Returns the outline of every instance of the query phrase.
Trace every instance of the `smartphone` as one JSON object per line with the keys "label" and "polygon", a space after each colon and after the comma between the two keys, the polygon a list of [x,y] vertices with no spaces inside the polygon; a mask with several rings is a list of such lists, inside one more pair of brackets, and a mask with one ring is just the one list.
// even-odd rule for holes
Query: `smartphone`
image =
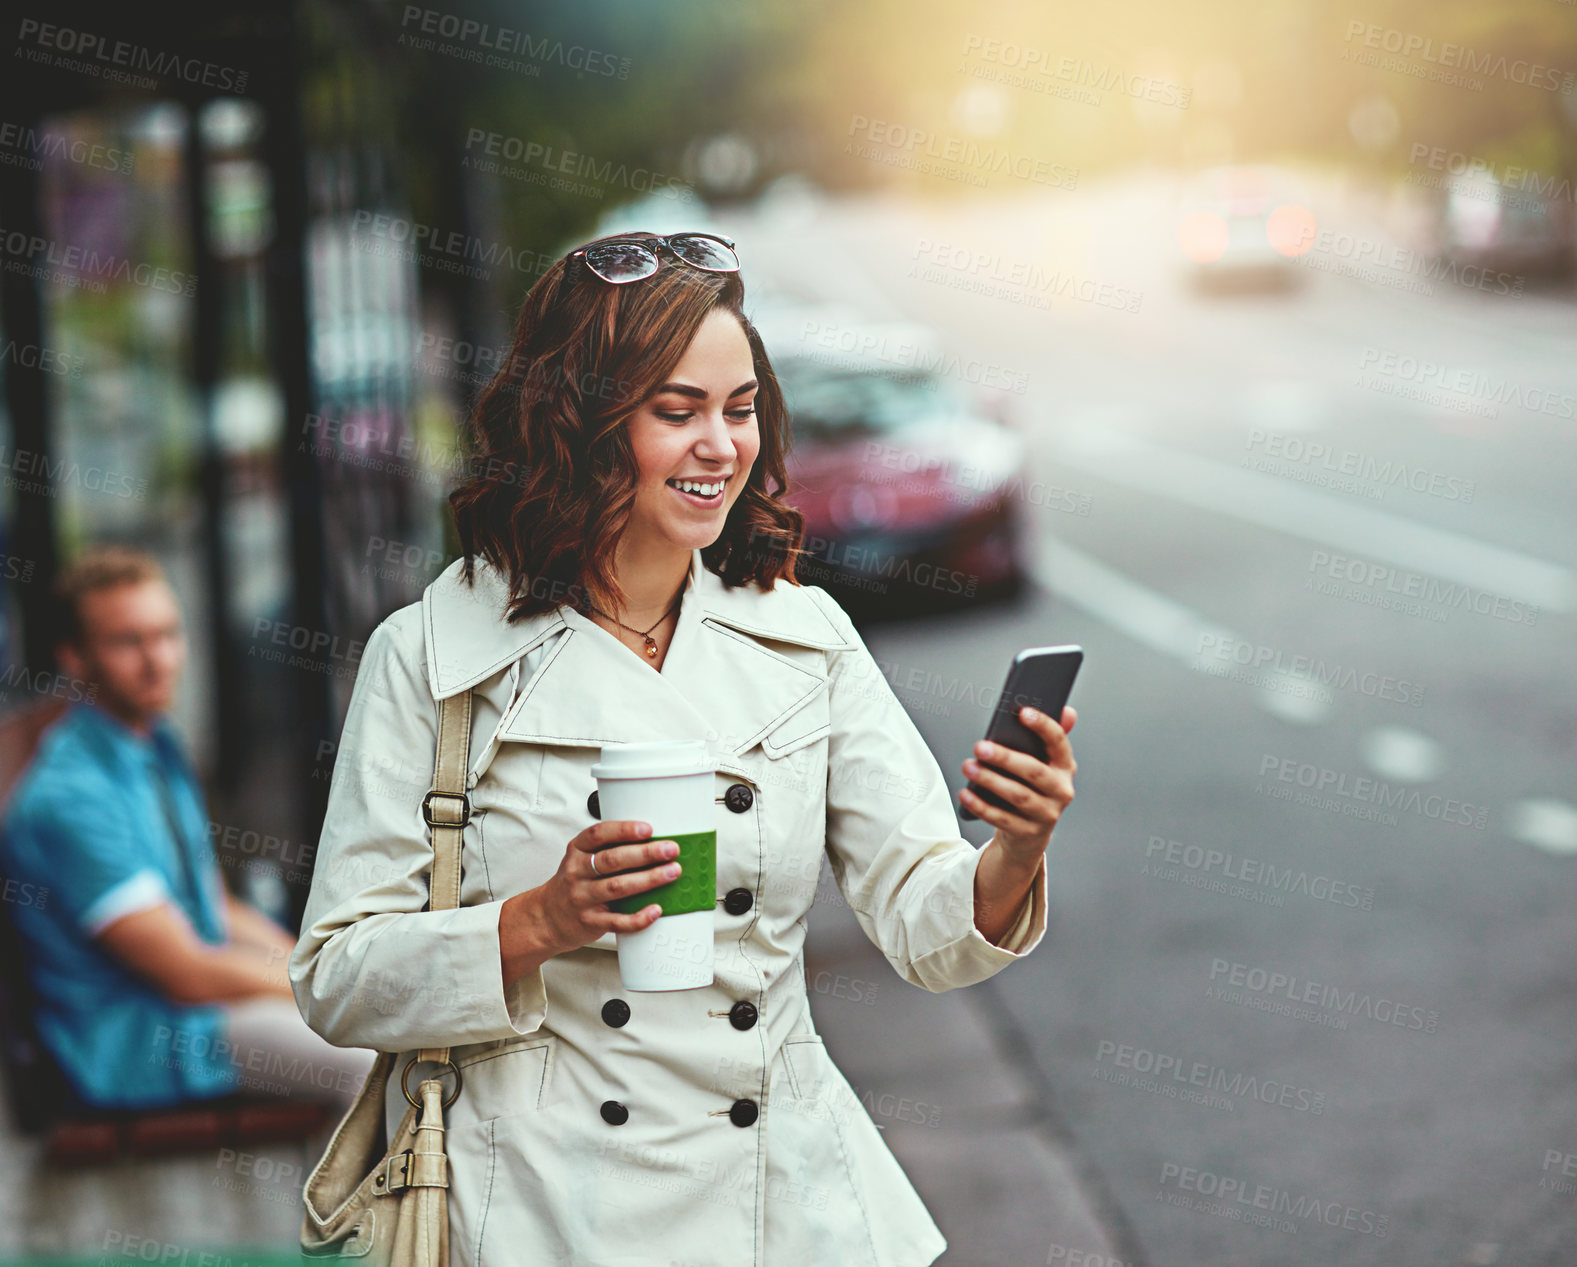
{"label": "smartphone", "polygon": [[[984,737],[991,742],[1030,755],[1044,762],[1047,755],[1044,740],[1019,720],[1019,709],[1026,706],[1035,708],[1060,723],[1063,709],[1067,702],[1084,655],[1081,646],[1065,646],[1026,648],[1015,656]],[[970,781],[968,788],[988,803],[1003,809],[1013,808],[998,796]],[[961,817],[967,821],[977,821],[979,817],[966,806],[960,805]],[[1009,777],[1006,771],[997,771]]]}

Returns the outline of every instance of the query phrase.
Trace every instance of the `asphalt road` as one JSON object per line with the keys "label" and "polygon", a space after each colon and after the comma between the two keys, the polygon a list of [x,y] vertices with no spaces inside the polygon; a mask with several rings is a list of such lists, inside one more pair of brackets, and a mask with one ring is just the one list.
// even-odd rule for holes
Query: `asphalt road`
{"label": "asphalt road", "polygon": [[[1571,935],[1577,843],[1577,688],[1571,672],[1577,566],[1577,307],[1560,294],[1498,295],[1425,280],[1416,260],[1345,277],[1342,238],[1314,251],[1300,292],[1196,299],[1178,283],[1171,185],[1138,175],[1094,189],[929,208],[893,197],[735,211],[719,219],[740,241],[749,280],[935,326],[962,355],[1025,376],[1016,404],[1038,480],[1076,496],[1027,497],[1037,583],[1020,604],[870,629],[868,641],[953,782],[1015,649],[1071,641],[1087,649],[1076,698],[1077,800],[1053,838],[1051,928],[1035,954],[988,982],[1056,1096],[1055,1110],[1096,1165],[1152,1264],[1551,1264],[1572,1262],[1577,1238],[1577,940]],[[1328,188],[1314,200],[1321,226],[1377,242],[1384,231],[1372,205]],[[1346,486],[1319,482],[1347,464]]]}

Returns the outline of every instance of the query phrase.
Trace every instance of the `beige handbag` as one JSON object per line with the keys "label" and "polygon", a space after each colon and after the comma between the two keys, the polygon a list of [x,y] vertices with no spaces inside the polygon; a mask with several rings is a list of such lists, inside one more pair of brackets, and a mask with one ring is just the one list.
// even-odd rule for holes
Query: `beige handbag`
{"label": "beige handbag", "polygon": [[[444,1144],[443,1111],[461,1091],[460,1073],[447,1048],[420,1049],[403,1071],[402,1086],[411,1105],[381,1156],[378,1150],[384,1131],[384,1095],[398,1054],[382,1052],[306,1183],[300,1243],[304,1264],[335,1258],[354,1259],[368,1267],[448,1267],[448,1167]],[[422,814],[430,829],[433,852],[428,910],[441,910],[459,907],[462,829],[470,817],[466,783],[471,720],[471,693],[467,691],[441,701],[433,788],[422,801]],[[446,1101],[439,1078],[422,1080],[415,1098],[405,1082],[417,1061],[449,1063],[455,1075],[455,1088]]]}

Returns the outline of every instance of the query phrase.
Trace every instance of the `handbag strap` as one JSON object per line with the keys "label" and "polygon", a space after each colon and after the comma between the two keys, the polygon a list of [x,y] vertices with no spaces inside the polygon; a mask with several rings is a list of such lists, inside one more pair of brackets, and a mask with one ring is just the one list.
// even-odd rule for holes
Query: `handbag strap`
{"label": "handbag strap", "polygon": [[[423,816],[430,829],[433,854],[428,910],[452,910],[460,906],[462,867],[462,834],[472,812],[466,786],[471,731],[472,693],[467,690],[440,700],[433,786],[422,802]],[[418,1049],[414,1060],[442,1063],[449,1061],[450,1047]]]}

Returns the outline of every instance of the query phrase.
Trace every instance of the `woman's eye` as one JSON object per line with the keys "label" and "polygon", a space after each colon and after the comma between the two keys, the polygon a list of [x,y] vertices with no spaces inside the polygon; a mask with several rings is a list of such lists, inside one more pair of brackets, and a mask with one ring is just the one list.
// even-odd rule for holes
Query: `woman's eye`
{"label": "woman's eye", "polygon": [[[681,423],[689,421],[693,415],[685,413],[681,414],[671,414],[658,411],[656,415],[659,419],[670,422]],[[741,409],[728,411],[728,416],[743,421],[756,415],[752,406]]]}

